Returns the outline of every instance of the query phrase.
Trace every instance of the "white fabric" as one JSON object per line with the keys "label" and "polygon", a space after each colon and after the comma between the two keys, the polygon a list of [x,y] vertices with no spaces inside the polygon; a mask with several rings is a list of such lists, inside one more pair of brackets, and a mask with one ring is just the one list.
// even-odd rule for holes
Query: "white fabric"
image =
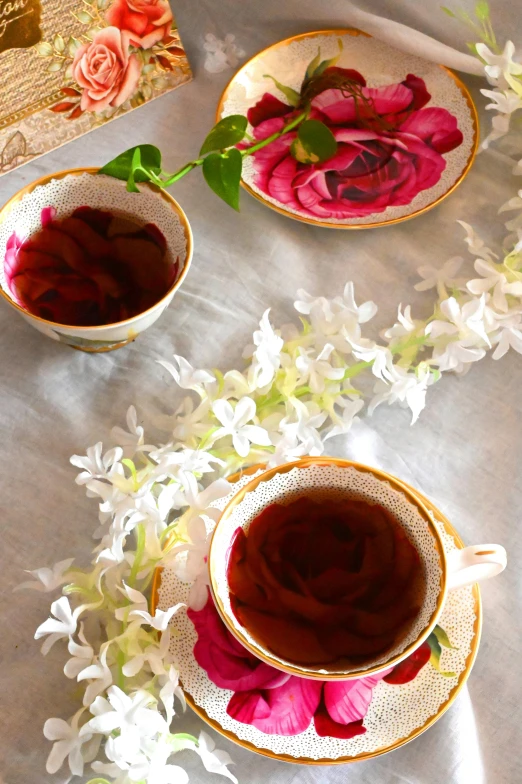
{"label": "white fabric", "polygon": [[[415,293],[416,267],[423,263],[438,264],[466,250],[457,217],[475,225],[490,240],[504,236],[495,211],[522,183],[511,175],[512,159],[490,150],[480,155],[467,179],[448,199],[427,214],[395,226],[359,232],[333,231],[297,223],[269,210],[243,192],[239,215],[222,203],[204,186],[200,173],[194,173],[171,189],[190,217],[195,237],[195,257],[189,278],[162,319],[133,345],[111,354],[91,356],[75,352],[36,333],[4,301],[0,302],[1,373],[0,378],[1,475],[0,480],[0,582],[3,598],[0,639],[0,776],[1,784],[65,784],[68,772],[46,776],[45,761],[50,745],[42,736],[42,725],[49,716],[68,717],[75,711],[74,684],[63,677],[64,649],[58,645],[42,660],[33,630],[48,616],[49,596],[32,592],[11,594],[12,587],[25,578],[23,572],[75,555],[85,561],[97,521],[96,507],[74,483],[75,472],[67,458],[101,439],[106,441],[113,424],[123,424],[128,404],[135,402],[145,424],[155,408],[172,406],[178,396],[167,384],[167,373],[154,362],[176,351],[198,366],[241,367],[241,353],[266,306],[277,324],[294,317],[292,303],[297,288],[333,296],[352,278],[360,300],[373,299],[379,304],[376,329],[393,323],[399,302],[413,304],[413,313],[431,309],[430,293]],[[243,784],[440,784],[514,784],[520,780],[519,756],[522,738],[520,600],[522,551],[519,527],[522,496],[522,358],[512,352],[498,363],[486,358],[461,379],[446,377],[428,393],[428,406],[413,428],[405,411],[384,406],[355,429],[349,438],[332,443],[331,450],[392,471],[429,494],[450,517],[467,543],[498,541],[506,546],[509,562],[506,572],[483,586],[484,628],[481,648],[469,684],[446,715],[423,736],[389,755],[347,767],[298,767],[259,757],[218,737],[218,745],[230,752],[237,763],[235,773]],[[0,179],[0,202],[42,174],[73,166],[101,164],[132,144],[151,142],[163,147],[165,165],[172,170],[195,155],[214,118],[216,104],[232,72],[210,75],[204,71],[204,34],[212,32],[222,39],[231,31],[248,55],[284,37],[309,30],[349,26],[355,20],[346,0],[219,0],[177,0],[177,18],[196,76],[191,84]],[[428,1],[361,0],[361,8],[409,25],[464,52],[470,34]],[[493,16],[500,41],[510,36],[522,44],[518,9],[512,0],[492,0]],[[213,784],[220,779],[204,771],[197,757],[186,752],[177,759],[189,768],[193,784]],[[197,733],[203,724],[190,711],[175,726]],[[484,107],[478,79],[465,77],[479,106]],[[472,0],[457,3],[472,10]]]}

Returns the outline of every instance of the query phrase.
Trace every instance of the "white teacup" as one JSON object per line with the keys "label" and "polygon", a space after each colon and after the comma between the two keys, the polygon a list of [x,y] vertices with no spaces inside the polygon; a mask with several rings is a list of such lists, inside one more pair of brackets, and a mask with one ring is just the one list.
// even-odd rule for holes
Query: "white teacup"
{"label": "white teacup", "polygon": [[[506,552],[502,546],[491,544],[471,546],[447,555],[440,534],[428,510],[418,498],[399,480],[378,470],[347,461],[327,457],[305,459],[269,470],[255,478],[236,495],[225,509],[214,531],[209,556],[210,583],[216,606],[229,631],[257,657],[279,669],[297,676],[325,680],[344,680],[375,674],[395,665],[407,657],[427,639],[440,618],[448,591],[454,590],[500,573],[506,567]],[[232,609],[227,578],[227,563],[232,540],[238,528],[248,529],[249,525],[267,506],[276,502],[285,505],[311,493],[316,497],[322,490],[329,498],[334,494],[380,504],[392,513],[417,551],[424,571],[425,589],[419,612],[405,635],[391,649],[363,665],[335,664],[329,666],[299,665],[282,659],[262,644],[238,620]]]}
{"label": "white teacup", "polygon": [[[120,348],[133,340],[156,321],[170,303],[187,274],[192,258],[193,241],[191,229],[186,215],[172,196],[165,191],[149,184],[141,184],[139,194],[126,191],[126,182],[104,175],[99,175],[96,168],[78,168],[51,174],[25,187],[11,198],[0,211],[0,294],[36,329],[51,338],[87,352],[102,352]],[[48,207],[55,208],[57,220],[66,217],[79,207],[83,206],[110,211],[115,215],[142,223],[154,223],[160,230],[167,241],[167,260],[173,267],[173,282],[165,296],[147,310],[123,321],[99,326],[86,327],[54,323],[29,312],[18,303],[7,285],[4,266],[7,245],[13,234],[24,240],[41,229],[41,213]]]}

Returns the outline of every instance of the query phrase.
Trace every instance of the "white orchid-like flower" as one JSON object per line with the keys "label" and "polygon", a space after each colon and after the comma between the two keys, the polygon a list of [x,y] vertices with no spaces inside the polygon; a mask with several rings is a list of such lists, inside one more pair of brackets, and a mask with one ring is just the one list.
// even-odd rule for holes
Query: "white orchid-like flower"
{"label": "white orchid-like flower", "polygon": [[481,89],[480,92],[486,97],[490,99],[492,103],[486,105],[486,110],[493,110],[503,114],[510,115],[522,107],[522,100],[516,93],[511,90],[506,90],[502,91],[498,90],[489,90]]}
{"label": "white orchid-like flower", "polygon": [[137,653],[126,661],[122,668],[123,674],[129,678],[133,677],[139,673],[146,664],[155,676],[166,675],[165,664],[170,642],[170,633],[168,627],[162,634],[159,644],[151,643],[144,648],[141,653]]}
{"label": "white orchid-like flower", "polygon": [[411,425],[415,423],[425,405],[426,392],[430,377],[429,368],[425,369],[423,373],[417,375],[397,365],[389,367],[389,373],[388,384],[378,380],[374,388],[375,395],[368,407],[368,414],[371,415],[378,406],[385,402],[389,405],[399,402],[408,406],[412,413]]}
{"label": "white orchid-like flower", "polygon": [[317,404],[310,402],[305,403],[295,398],[289,399],[289,405],[292,410],[291,414],[283,418],[280,423],[280,431],[291,443],[296,441],[305,447],[305,453],[313,456],[322,454],[324,447],[322,439],[318,431],[327,418],[327,414],[322,412]]}
{"label": "white orchid-like flower", "polygon": [[51,613],[54,617],[47,620],[38,627],[33,638],[39,639],[45,636],[49,635],[43,644],[41,650],[45,656],[52,647],[54,643],[61,639],[68,638],[76,633],[78,615],[85,608],[82,606],[72,611],[67,597],[63,596],[51,604]]}
{"label": "white orchid-like flower", "polygon": [[388,347],[378,345],[373,341],[365,339],[361,339],[358,343],[351,341],[352,348],[354,356],[361,361],[371,363],[371,370],[374,376],[383,381],[388,380],[389,376],[388,368],[392,363],[392,355]]}
{"label": "white orchid-like flower", "polygon": [[157,608],[153,615],[146,611],[140,610],[134,610],[129,613],[129,618],[137,618],[140,625],[146,623],[156,630],[161,632],[165,632],[171,619],[181,608],[186,606],[185,603],[179,603],[164,611]]}
{"label": "white orchid-like flower", "polygon": [[[159,698],[164,707],[165,711],[167,724],[170,726],[174,715],[174,697],[178,698],[184,710],[186,707],[186,702],[184,694],[179,683],[179,672],[172,663],[165,672],[158,674],[158,680],[160,685]],[[162,641],[164,636],[168,636],[166,634],[162,634]]]}
{"label": "white orchid-like flower", "polygon": [[216,377],[210,371],[194,369],[190,363],[184,358],[178,355],[173,355],[174,363],[167,362],[163,360],[158,360],[158,364],[165,368],[172,376],[178,385],[183,389],[195,391],[203,397],[206,393],[206,386],[216,384]]}
{"label": "white orchid-like flower", "polygon": [[336,400],[336,404],[343,410],[341,416],[336,415],[335,420],[332,416],[332,420],[336,423],[331,428],[327,429],[323,437],[325,441],[329,438],[339,435],[344,435],[349,432],[354,422],[358,420],[358,414],[364,406],[364,401],[361,399],[348,399],[340,397]]}
{"label": "white orchid-like flower", "polygon": [[216,466],[224,467],[225,463],[215,456],[204,450],[185,448],[177,451],[171,443],[168,448],[151,452],[149,456],[157,462],[158,470],[158,474],[164,474],[173,478],[179,478],[182,476],[194,474],[201,475],[215,471]]}
{"label": "white orchid-like flower", "polygon": [[519,319],[517,325],[512,325],[504,326],[495,340],[496,344],[496,348],[491,357],[495,360],[502,358],[509,350],[511,348],[518,353],[522,355],[522,324]]}
{"label": "white orchid-like flower", "polygon": [[462,281],[455,277],[463,262],[463,258],[459,256],[451,258],[444,263],[442,267],[438,269],[429,264],[421,266],[416,270],[423,280],[419,283],[415,284],[414,288],[418,291],[426,291],[433,288],[436,288],[440,298],[448,296],[446,288],[456,288],[460,286]]}
{"label": "white orchid-like flower", "polygon": [[214,442],[231,435],[234,448],[240,457],[246,457],[250,450],[251,443],[269,447],[270,443],[269,436],[261,426],[247,424],[254,419],[256,412],[256,404],[252,398],[244,397],[239,400],[234,409],[229,401],[223,400],[216,400],[212,406],[213,411],[221,426],[213,435]]}
{"label": "white orchid-like flower", "polygon": [[313,352],[302,348],[299,349],[299,355],[295,361],[295,364],[300,374],[300,383],[304,384],[308,382],[309,387],[313,393],[319,393],[324,392],[327,380],[339,381],[342,380],[345,374],[345,369],[333,367],[328,360],[334,351],[334,346],[327,343],[315,359],[313,356]]}
{"label": "white orchid-like flower", "polygon": [[95,699],[112,685],[113,681],[111,670],[107,663],[107,658],[110,642],[106,642],[101,647],[98,661],[88,666],[77,675],[78,682],[85,681],[89,681],[85,691],[83,701],[84,705],[88,707]]}
{"label": "white orchid-like flower", "polygon": [[72,658],[68,660],[64,667],[65,676],[71,679],[77,677],[81,671],[92,664],[94,657],[94,650],[85,637],[84,632],[84,625],[80,623],[80,629],[78,635],[80,643],[77,643],[71,636],[68,645],[68,650]]}
{"label": "white orchid-like flower", "polygon": [[52,718],[47,720],[44,725],[43,732],[46,739],[54,742],[46,764],[46,770],[51,775],[57,772],[67,757],[70,771],[73,776],[82,776],[85,763],[91,761],[96,756],[100,743],[101,738],[93,738],[93,732],[80,733],[79,720],[86,709],[82,708],[71,718],[70,723],[58,718]]}
{"label": "white orchid-like flower", "polygon": [[123,456],[123,449],[119,447],[112,448],[103,456],[103,442],[99,442],[87,450],[86,456],[74,455],[70,458],[71,464],[84,470],[76,477],[76,484],[83,485],[89,483],[94,479],[111,479],[114,473],[122,470],[119,462]]}
{"label": "white orchid-like flower", "polygon": [[[107,698],[98,696],[89,708],[93,717],[80,729],[80,736],[95,733],[110,736],[105,748],[112,754],[108,757],[120,765],[120,760],[131,764],[139,757],[143,740],[169,731],[166,721],[156,708],[156,701],[149,692],[141,689],[129,695],[113,684],[107,691]],[[114,735],[115,731],[119,731],[119,735]]]}
{"label": "white orchid-like flower", "polygon": [[111,434],[113,440],[117,442],[123,451],[123,457],[127,459],[132,459],[138,450],[142,450],[144,446],[144,430],[142,426],[138,425],[136,408],[131,405],[127,411],[126,420],[128,431],[126,431],[122,428],[117,426],[112,429]]}
{"label": "white orchid-like flower", "polygon": [[492,303],[495,308],[503,313],[507,313],[509,309],[509,304],[506,295],[516,296],[518,297],[522,296],[522,275],[519,275],[520,280],[509,282],[502,266],[481,259],[477,259],[474,265],[476,272],[483,277],[472,280],[467,283],[467,288],[475,295],[480,295],[493,289],[492,299]]}
{"label": "white orchid-like flower", "polygon": [[486,331],[485,320],[486,299],[484,294],[479,298],[475,298],[461,306],[453,296],[440,303],[440,312],[446,317],[447,321],[435,320],[428,324],[425,331],[433,340],[445,335],[450,336],[457,336],[462,345],[467,347],[484,343],[491,347],[490,340]]}
{"label": "white orchid-like flower", "polygon": [[175,423],[172,432],[173,438],[184,444],[190,444],[195,439],[200,438],[205,436],[212,426],[212,424],[208,418],[210,410],[210,401],[206,398],[195,408],[193,398],[185,397],[175,414]]}
{"label": "white orchid-like flower", "polygon": [[336,350],[345,353],[349,353],[351,349],[345,338],[346,335],[356,342],[361,337],[360,325],[369,321],[377,311],[377,306],[371,301],[366,302],[359,306],[355,303],[353,282],[345,285],[343,296],[329,300],[323,297],[314,298],[302,289],[298,290],[297,295],[299,299],[293,304],[298,312],[309,316],[313,329],[314,346],[319,351],[327,344],[333,345]]}
{"label": "white orchid-like flower", "polygon": [[236,68],[240,60],[245,57],[246,52],[239,46],[235,42],[235,35],[228,33],[223,40],[218,38],[213,34],[209,32],[205,37],[205,41],[203,47],[207,53],[204,65],[205,70],[212,74],[219,73],[230,68]]}
{"label": "white orchid-like flower", "polygon": [[14,591],[26,589],[30,589],[42,592],[50,592],[70,581],[71,577],[66,574],[74,561],[74,557],[58,562],[55,566],[51,568],[46,567],[34,570],[24,570],[36,579],[33,581],[25,581],[14,588]]}
{"label": "white orchid-like flower", "polygon": [[216,744],[208,734],[202,731],[199,736],[198,741],[198,745],[196,750],[200,757],[205,768],[208,772],[224,776],[230,779],[234,784],[238,784],[238,780],[228,769],[228,765],[233,764],[230,755],[226,752],[215,749]]}
{"label": "white orchid-like flower", "polygon": [[283,338],[275,331],[270,323],[269,316],[270,311],[268,308],[263,315],[258,330],[253,333],[254,346],[246,348],[243,356],[247,358],[252,356],[252,363],[249,369],[248,378],[249,385],[251,390],[266,387],[273,379],[281,364],[281,353],[284,343]]}
{"label": "white orchid-like flower", "polygon": [[411,313],[411,306],[407,305],[402,313],[402,302],[398,307],[398,313],[397,317],[398,321],[390,328],[383,332],[383,336],[387,339],[391,341],[404,338],[414,332],[418,325],[412,318]]}
{"label": "white orchid-like flower", "polygon": [[127,619],[131,611],[138,610],[146,610],[148,607],[148,602],[144,594],[123,582],[123,586],[119,586],[119,591],[132,603],[126,606],[117,608],[114,613],[117,620],[123,621]]}
{"label": "white orchid-like flower", "polygon": [[469,252],[487,262],[494,262],[497,256],[485,243],[472,226],[462,221],[458,220],[457,223],[463,227],[466,233],[464,240],[468,247]]}
{"label": "white orchid-like flower", "polygon": [[507,41],[501,54],[496,54],[490,50],[485,43],[476,43],[476,50],[478,54],[486,64],[484,70],[491,84],[498,85],[502,88],[508,86],[509,82],[506,81],[506,76],[518,76],[522,75],[522,64],[512,59],[516,51],[515,46],[512,41]]}

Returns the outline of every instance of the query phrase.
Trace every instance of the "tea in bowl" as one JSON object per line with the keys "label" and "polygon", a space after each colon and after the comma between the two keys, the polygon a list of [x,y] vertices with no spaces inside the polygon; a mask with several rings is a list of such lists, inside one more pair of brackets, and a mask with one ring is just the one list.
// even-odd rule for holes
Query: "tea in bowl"
{"label": "tea in bowl", "polygon": [[383,672],[409,656],[429,635],[440,617],[448,591],[500,572],[506,565],[505,551],[498,545],[475,546],[447,556],[437,527],[421,501],[397,479],[365,466],[331,458],[309,458],[264,472],[241,490],[224,511],[214,531],[209,558],[210,582],[215,604],[229,631],[257,657],[279,669],[301,677],[329,680],[346,680]]}
{"label": "tea in bowl", "polygon": [[26,187],[12,198],[0,212],[0,293],[34,327],[50,337],[85,351],[108,351],[125,345],[154,323],[171,301],[189,269],[192,253],[192,235],[188,221],[182,209],[168,193],[149,185],[141,185],[141,193],[128,193],[124,182],[98,173],[96,169],[76,169],[50,175]]}

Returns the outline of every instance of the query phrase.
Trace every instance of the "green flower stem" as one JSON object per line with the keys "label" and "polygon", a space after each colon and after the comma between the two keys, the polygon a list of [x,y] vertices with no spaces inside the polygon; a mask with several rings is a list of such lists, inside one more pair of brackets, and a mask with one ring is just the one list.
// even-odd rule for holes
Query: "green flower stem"
{"label": "green flower stem", "polygon": [[[242,156],[250,155],[270,144],[297,126],[306,119],[308,111],[301,113],[287,124],[279,131],[249,147],[245,148],[240,151]],[[170,186],[183,177],[195,168],[203,165],[204,158],[199,158],[186,164],[175,173],[170,175],[166,175],[166,179],[162,179],[153,172],[147,169],[151,182],[160,187],[165,188]]]}
{"label": "green flower stem", "polygon": [[136,528],[136,552],[131,571],[128,582],[128,585],[132,588],[134,588],[136,580],[141,564],[145,548],[146,539],[145,530],[143,525],[138,525]]}
{"label": "green flower stem", "polygon": [[[124,692],[125,682],[125,677],[123,673],[123,667],[125,663],[125,655],[123,651],[119,648],[116,659],[117,667],[117,684],[120,689]],[[122,636],[125,632],[126,624],[122,622]]]}
{"label": "green flower stem", "polygon": [[304,111],[287,124],[279,131],[249,147],[245,148],[240,151],[243,156],[250,155],[266,146],[296,127],[307,118],[308,111]]}

